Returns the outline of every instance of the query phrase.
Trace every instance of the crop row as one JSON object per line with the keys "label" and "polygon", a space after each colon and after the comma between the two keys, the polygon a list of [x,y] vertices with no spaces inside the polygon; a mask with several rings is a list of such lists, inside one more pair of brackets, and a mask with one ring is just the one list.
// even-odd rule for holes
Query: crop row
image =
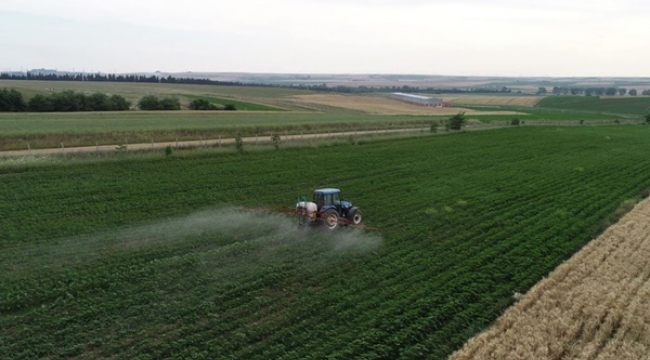
{"label": "crop row", "polygon": [[[9,201],[0,205],[3,232],[0,236],[0,326],[8,331],[0,342],[0,357],[29,358],[81,357],[295,359],[299,358],[364,359],[444,358],[492,321],[513,301],[513,292],[524,292],[598,233],[601,221],[612,214],[621,201],[649,186],[647,128],[621,128],[517,129],[310,149],[128,161],[16,167],[1,175],[0,194]],[[367,224],[379,229],[368,231],[348,229],[333,233],[298,230],[292,219],[237,210],[232,206],[291,206],[295,196],[321,186],[335,186],[364,211]]]}

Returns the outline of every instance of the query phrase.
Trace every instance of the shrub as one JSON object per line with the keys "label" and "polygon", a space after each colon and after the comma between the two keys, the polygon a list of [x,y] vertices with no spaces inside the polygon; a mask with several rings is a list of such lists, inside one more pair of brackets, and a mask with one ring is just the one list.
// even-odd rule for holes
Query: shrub
{"label": "shrub", "polygon": [[141,98],[138,103],[138,107],[142,110],[160,110],[161,108],[160,102],[158,98],[157,97],[152,95],[148,95]]}
{"label": "shrub", "polygon": [[449,129],[454,130],[461,130],[463,126],[464,127],[466,123],[466,119],[464,115],[466,113],[462,112],[458,113],[447,120],[448,126],[449,124]]}
{"label": "shrub", "polygon": [[615,218],[618,220],[633,209],[637,202],[635,199],[628,199],[623,202],[616,210],[614,214]]}
{"label": "shrub", "polygon": [[124,111],[129,110],[131,106],[131,102],[127,101],[123,96],[115,94],[113,94],[108,99],[110,110],[117,111]]}
{"label": "shrub", "polygon": [[193,110],[219,110],[219,108],[205,99],[196,99],[189,103],[189,108]]}
{"label": "shrub", "polygon": [[240,153],[243,152],[243,148],[244,144],[243,143],[243,139],[240,133],[237,133],[235,137],[235,147],[236,151]]}
{"label": "shrub", "polygon": [[47,112],[54,111],[50,97],[41,94],[37,94],[31,98],[28,102],[27,106],[29,111],[34,112]]}
{"label": "shrub", "polygon": [[236,110],[236,106],[233,104],[227,104],[224,106],[224,110],[230,111],[234,111]]}
{"label": "shrub", "polygon": [[520,124],[520,120],[517,118],[513,118],[510,123],[511,125],[515,126],[519,126]]}
{"label": "shrub", "polygon": [[279,135],[277,134],[273,134],[271,137],[273,144],[276,150],[279,150],[281,139]]}
{"label": "shrub", "polygon": [[639,192],[639,196],[643,199],[648,198],[650,195],[650,189],[645,189]]}
{"label": "shrub", "polygon": [[171,156],[173,151],[172,147],[170,146],[172,145],[168,145],[165,149],[165,155],[167,156]]}
{"label": "shrub", "polygon": [[89,111],[90,109],[88,105],[88,98],[84,94],[75,92],[70,90],[54,93],[50,96],[50,100],[53,111],[64,112]]}
{"label": "shrub", "polygon": [[170,97],[166,97],[161,100],[160,101],[161,110],[180,110],[181,108],[180,101],[176,98]]}
{"label": "shrub", "polygon": [[433,133],[437,133],[437,129],[439,124],[437,121],[432,121],[430,128],[430,131]]}
{"label": "shrub", "polygon": [[152,95],[148,95],[140,99],[138,105],[141,110],[181,110],[180,102],[178,99],[171,97],[166,97],[162,99],[158,99],[157,97]]}
{"label": "shrub", "polygon": [[100,93],[94,93],[88,97],[86,101],[86,104],[89,110],[96,111],[106,111],[110,110],[109,98],[106,94]]}
{"label": "shrub", "polygon": [[27,104],[24,99],[22,93],[14,89],[0,89],[0,112],[21,112],[27,110]]}

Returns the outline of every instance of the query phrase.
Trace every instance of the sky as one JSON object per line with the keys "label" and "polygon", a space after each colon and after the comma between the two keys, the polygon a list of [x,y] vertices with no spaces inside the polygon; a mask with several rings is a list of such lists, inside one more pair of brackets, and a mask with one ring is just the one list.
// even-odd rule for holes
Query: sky
{"label": "sky", "polygon": [[642,0],[261,0],[0,0],[0,71],[40,68],[111,73],[146,71],[181,72],[185,71],[338,74],[404,74],[494,76],[636,76],[650,76],[650,28],[648,24],[650,1]]}

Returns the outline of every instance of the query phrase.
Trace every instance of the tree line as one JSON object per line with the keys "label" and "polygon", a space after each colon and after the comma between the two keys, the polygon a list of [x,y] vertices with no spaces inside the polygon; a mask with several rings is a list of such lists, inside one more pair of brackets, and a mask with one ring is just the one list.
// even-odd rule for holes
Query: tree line
{"label": "tree line", "polygon": [[[181,105],[179,99],[174,97],[164,97],[162,99],[152,95],[148,95],[141,98],[138,103],[139,110],[181,110]],[[190,102],[188,106],[190,110],[236,110],[235,104],[227,104],[223,106],[218,106],[204,99],[197,99]]]}
{"label": "tree line", "polygon": [[[624,96],[624,95],[637,96],[638,94],[637,89],[630,89],[614,87],[562,87],[554,86],[550,92],[554,95],[569,95],[600,96],[606,95],[607,96],[613,96],[617,95]],[[539,87],[537,93],[539,95],[546,95],[548,92],[546,87]],[[640,95],[650,95],[650,90],[643,90]]]}
{"label": "tree line", "polygon": [[51,81],[79,81],[102,82],[118,82],[141,83],[167,83],[190,84],[223,85],[221,86],[267,86],[260,84],[252,84],[236,82],[209,80],[211,79],[185,78],[176,78],[171,76],[165,77],[161,77],[154,75],[149,76],[129,74],[126,75],[81,73],[77,74],[47,74],[28,72],[26,73],[0,73],[0,80],[28,80]]}
{"label": "tree line", "polygon": [[512,93],[512,90],[505,86],[499,87],[485,87],[461,89],[462,88],[437,88],[431,87],[423,88],[410,86],[406,85],[402,86],[386,86],[374,87],[362,86],[354,87],[341,85],[329,87],[325,83],[313,85],[291,85],[292,88],[321,92],[340,93],[354,94],[371,93],[402,92],[414,92],[432,94],[497,94]]}
{"label": "tree line", "polygon": [[[70,90],[52,93],[48,95],[38,94],[26,101],[22,93],[14,89],[2,88],[0,92],[0,112],[65,112],[88,111],[123,111],[131,109],[131,102],[127,101],[123,96],[114,94],[109,96],[103,93],[95,93],[88,95]],[[181,110],[180,99],[172,97],[159,98],[152,95],[141,97],[137,105],[140,110]],[[217,106],[204,99],[195,99],[189,105],[189,110],[236,110],[235,104],[227,104],[223,106]]]}
{"label": "tree line", "polygon": [[121,96],[115,94],[110,96],[103,93],[95,93],[88,95],[70,90],[53,93],[48,95],[38,94],[26,101],[22,93],[14,89],[0,89],[0,112],[22,112],[26,111],[35,112],[63,112],[86,111],[122,111],[130,109],[131,103]]}
{"label": "tree line", "polygon": [[107,74],[46,74],[35,72],[25,73],[0,73],[0,80],[29,80],[52,81],[76,81],[109,82],[152,83],[189,84],[209,85],[263,87],[290,88],[320,92],[357,94],[366,93],[407,92],[415,92],[433,94],[490,94],[509,93],[513,91],[505,86],[480,87],[474,88],[438,88],[430,87],[424,88],[409,86],[382,86],[376,87],[360,86],[356,87],[340,85],[329,87],[326,83],[309,85],[301,84],[275,84],[247,83],[194,78],[177,78],[170,75],[166,77],[151,75],[150,76],[129,74],[125,75]]}

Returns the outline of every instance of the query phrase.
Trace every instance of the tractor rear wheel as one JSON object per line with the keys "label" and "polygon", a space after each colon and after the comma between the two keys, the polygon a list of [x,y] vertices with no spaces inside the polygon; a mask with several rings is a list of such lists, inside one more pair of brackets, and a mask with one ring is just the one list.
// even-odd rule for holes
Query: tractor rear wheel
{"label": "tractor rear wheel", "polygon": [[337,228],[339,223],[339,218],[338,214],[336,210],[327,210],[323,216],[324,224],[329,230],[333,230]]}
{"label": "tractor rear wheel", "polygon": [[348,214],[348,219],[352,225],[360,225],[363,219],[363,217],[362,212],[358,209],[352,209]]}

